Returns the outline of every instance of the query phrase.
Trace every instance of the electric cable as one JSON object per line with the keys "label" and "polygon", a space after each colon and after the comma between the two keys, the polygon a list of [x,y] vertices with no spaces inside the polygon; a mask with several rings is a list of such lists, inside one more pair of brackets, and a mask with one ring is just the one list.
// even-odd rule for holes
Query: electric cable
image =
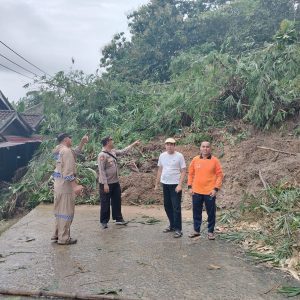
{"label": "electric cable", "polygon": [[23,76],[28,78],[32,80],[34,79],[30,77],[21,73],[6,66],[0,63],[0,67],[1,66],[11,71]]}
{"label": "electric cable", "polygon": [[34,75],[38,77],[39,76],[35,73],[27,69],[16,63],[0,53],[0,56],[12,63],[16,65],[26,71],[33,74]]}
{"label": "electric cable", "polygon": [[32,63],[26,59],[21,55],[19,54],[3,42],[1,40],[0,43],[10,50],[11,51],[21,58],[29,64],[31,65],[42,72],[43,73],[49,76],[50,77],[52,76],[50,75],[46,72]]}

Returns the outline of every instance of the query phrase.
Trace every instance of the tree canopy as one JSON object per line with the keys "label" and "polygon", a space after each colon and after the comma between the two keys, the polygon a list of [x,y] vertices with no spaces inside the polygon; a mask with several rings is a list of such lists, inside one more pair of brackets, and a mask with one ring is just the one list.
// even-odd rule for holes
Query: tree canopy
{"label": "tree canopy", "polygon": [[264,43],[271,42],[274,35],[283,19],[295,20],[299,18],[299,7],[295,1],[289,0],[259,0],[247,1],[243,0],[229,1],[210,1],[200,0],[196,1],[180,0],[153,0],[128,16],[131,39],[126,39],[124,33],[116,34],[110,43],[102,51],[101,66],[107,69],[107,77],[130,82],[137,83],[147,80],[158,82],[168,81],[171,75],[169,69],[171,60],[182,52],[192,47],[203,48],[208,44],[218,51],[236,53],[262,47]]}

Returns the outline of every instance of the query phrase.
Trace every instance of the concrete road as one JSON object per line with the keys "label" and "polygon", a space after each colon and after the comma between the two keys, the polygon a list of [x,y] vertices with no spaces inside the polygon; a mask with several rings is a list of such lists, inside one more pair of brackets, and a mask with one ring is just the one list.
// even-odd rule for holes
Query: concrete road
{"label": "concrete road", "polygon": [[[131,221],[126,227],[110,223],[108,229],[102,230],[99,225],[99,208],[95,206],[77,206],[74,222],[72,226],[72,237],[79,239],[77,245],[61,246],[50,242],[54,220],[52,213],[52,206],[41,204],[0,236],[0,288],[31,290],[41,289],[50,291],[77,292],[95,294],[105,291],[117,291],[118,295],[127,299],[274,299],[284,299],[285,297],[276,293],[276,286],[281,285],[296,285],[295,281],[282,272],[254,265],[241,254],[235,246],[220,240],[210,241],[204,236],[196,240],[191,240],[187,236],[192,229],[191,218],[191,211],[184,211],[184,236],[176,240],[171,234],[161,233],[167,224],[163,207],[123,207],[123,214],[126,219]],[[146,225],[151,216],[153,225]]]}

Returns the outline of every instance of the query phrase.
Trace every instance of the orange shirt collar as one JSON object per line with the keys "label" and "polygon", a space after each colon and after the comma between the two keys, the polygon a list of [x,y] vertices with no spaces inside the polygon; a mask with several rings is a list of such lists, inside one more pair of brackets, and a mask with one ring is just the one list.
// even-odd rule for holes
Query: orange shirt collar
{"label": "orange shirt collar", "polygon": [[[211,159],[212,157],[211,153],[207,158],[207,159]],[[200,159],[204,159],[203,158],[202,154],[199,155]]]}

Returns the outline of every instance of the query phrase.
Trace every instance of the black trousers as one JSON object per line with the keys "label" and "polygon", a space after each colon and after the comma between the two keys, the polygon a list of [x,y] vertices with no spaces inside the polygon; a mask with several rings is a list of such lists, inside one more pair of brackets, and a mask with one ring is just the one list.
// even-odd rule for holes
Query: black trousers
{"label": "black trousers", "polygon": [[206,210],[208,217],[208,232],[213,234],[216,221],[216,197],[211,197],[208,195],[199,194],[196,193],[192,196],[193,210],[194,232],[200,232],[200,230],[202,222],[202,218],[203,204],[205,204]]}
{"label": "black trousers", "polygon": [[123,219],[121,211],[121,190],[119,182],[118,182],[116,183],[109,184],[109,193],[105,193],[104,190],[104,185],[100,183],[99,185],[100,199],[100,223],[108,223],[110,219],[110,205],[112,209],[112,219],[118,221],[124,220]]}
{"label": "black trousers", "polygon": [[177,184],[163,184],[164,206],[167,215],[170,223],[170,228],[180,231],[182,230],[182,223],[181,208],[181,204],[182,192],[177,193],[175,190]]}

